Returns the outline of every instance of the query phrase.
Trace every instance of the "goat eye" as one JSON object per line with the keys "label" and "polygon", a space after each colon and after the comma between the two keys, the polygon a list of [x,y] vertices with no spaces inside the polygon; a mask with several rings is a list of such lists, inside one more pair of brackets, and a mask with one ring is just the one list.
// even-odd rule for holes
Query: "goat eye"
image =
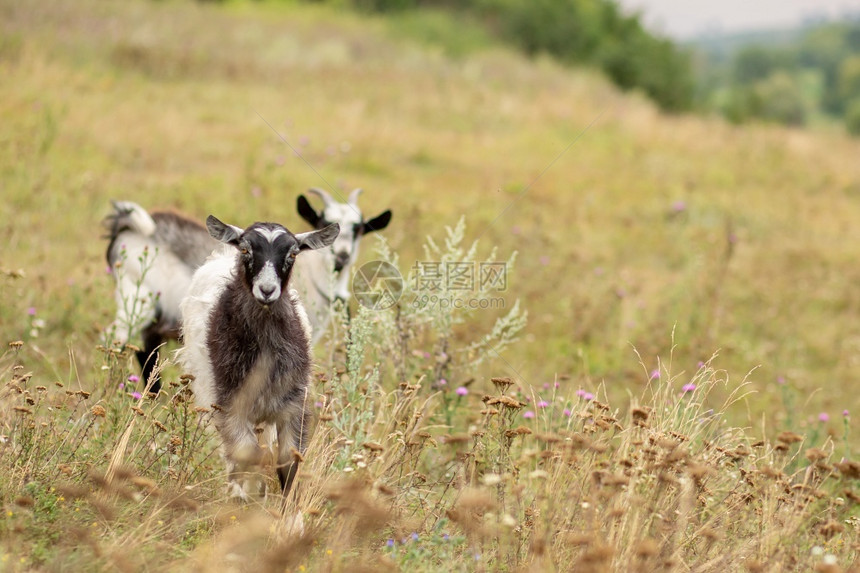
{"label": "goat eye", "polygon": [[240,251],[242,255],[248,255],[250,251],[246,248],[241,248],[241,250]]}

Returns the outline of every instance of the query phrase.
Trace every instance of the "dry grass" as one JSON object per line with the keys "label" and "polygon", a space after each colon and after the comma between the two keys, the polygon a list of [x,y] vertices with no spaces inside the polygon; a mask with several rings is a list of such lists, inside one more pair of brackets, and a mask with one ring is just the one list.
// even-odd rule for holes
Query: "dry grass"
{"label": "dry grass", "polygon": [[[541,60],[529,62],[496,47],[454,60],[389,33],[389,23],[332,13],[322,8],[240,4],[221,7],[184,3],[0,2],[0,242],[0,341],[10,345],[0,359],[0,505],[0,557],[6,570],[356,570],[365,569],[441,570],[835,570],[852,568],[858,548],[852,418],[860,403],[852,389],[860,347],[858,277],[860,146],[841,136],[760,127],[736,128],[706,118],[662,116],[637,96],[621,96],[598,77]],[[239,223],[264,218],[295,224],[294,196],[323,179],[339,190],[361,185],[368,213],[392,207],[395,219],[385,234],[404,272],[426,257],[422,239],[467,214],[470,236],[497,247],[499,260],[520,251],[504,297],[509,311],[518,297],[532,314],[518,342],[473,347],[503,313],[414,309],[404,297],[400,313],[361,314],[352,324],[348,352],[342,326],[318,350],[320,423],[302,467],[299,495],[283,511],[275,497],[245,507],[225,503],[216,442],[200,424],[209,414],[191,407],[178,371],[167,365],[168,392],[156,400],[132,397],[128,376],[135,371],[127,348],[96,348],[113,311],[98,225],[112,197],[181,209],[197,217],[223,212]],[[303,537],[293,527],[297,510],[305,516]],[[490,376],[513,378],[505,391]],[[267,121],[305,158],[296,157]],[[596,117],[587,133],[553,162]]]}

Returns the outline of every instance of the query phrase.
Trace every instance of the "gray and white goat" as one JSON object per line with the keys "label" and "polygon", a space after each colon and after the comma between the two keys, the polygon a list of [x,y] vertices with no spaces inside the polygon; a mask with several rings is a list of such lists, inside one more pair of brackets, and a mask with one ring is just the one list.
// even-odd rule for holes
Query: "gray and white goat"
{"label": "gray and white goat", "polygon": [[256,223],[244,229],[224,224],[211,214],[207,220],[208,232],[217,240],[234,248],[217,251],[195,272],[187,295],[180,304],[183,328],[183,346],[178,356],[186,371],[194,376],[192,386],[198,405],[204,407],[217,406],[213,419],[223,441],[223,454],[227,465],[229,494],[233,497],[248,499],[249,470],[261,460],[263,451],[258,444],[255,428],[262,424],[267,432],[275,431],[278,443],[276,465],[282,491],[286,496],[294,479],[297,467],[293,450],[303,454],[310,434],[311,413],[307,403],[311,372],[311,334],[307,316],[295,291],[287,291],[295,263],[307,254],[331,245],[339,235],[336,222],[322,229],[296,235],[277,223]]}
{"label": "gray and white goat", "polygon": [[308,312],[313,332],[312,342],[316,343],[324,333],[331,317],[332,303],[338,299],[347,302],[350,296],[349,283],[351,266],[358,258],[360,239],[366,234],[386,228],[393,217],[390,209],[368,220],[364,218],[358,206],[358,198],[363,189],[356,189],[351,192],[346,203],[337,202],[323,189],[313,188],[307,192],[317,195],[324,203],[322,211],[316,211],[303,194],[297,198],[297,210],[300,216],[314,228],[321,229],[334,222],[339,223],[341,231],[330,250],[321,250],[310,253],[297,264],[295,286]]}
{"label": "gray and white goat", "polygon": [[[109,241],[107,259],[116,280],[117,315],[114,324],[115,337],[124,344],[142,335],[143,348],[137,354],[145,383],[152,383],[150,391],[158,393],[161,385],[157,370],[158,350],[165,341],[178,338],[181,325],[179,303],[188,291],[193,273],[205,262],[206,258],[219,244],[202,225],[191,219],[171,212],[148,212],[135,202],[113,202],[114,212],[106,218]],[[357,258],[359,240],[364,234],[386,228],[391,219],[391,211],[387,210],[371,220],[364,219],[357,205],[360,189],[353,190],[347,203],[339,203],[323,190],[310,188],[309,192],[319,196],[324,202],[323,210],[316,212],[304,196],[298,196],[297,212],[317,230],[337,221],[342,231],[331,249],[311,251],[297,261],[293,281],[301,299],[310,312],[313,345],[321,338],[330,319],[332,302],[336,299],[349,300],[349,270]]]}
{"label": "gray and white goat", "polygon": [[[144,348],[136,353],[141,366],[144,383],[148,383],[157,365],[157,351],[166,339],[178,339],[181,325],[179,304],[188,291],[194,271],[202,265],[210,253],[219,245],[199,223],[181,215],[170,212],[148,212],[135,202],[113,202],[114,212],[105,219],[108,232],[107,262],[116,281],[115,297],[118,313],[110,330],[118,342],[127,343],[141,335]],[[160,389],[160,380],[156,373],[150,391],[157,393]]]}

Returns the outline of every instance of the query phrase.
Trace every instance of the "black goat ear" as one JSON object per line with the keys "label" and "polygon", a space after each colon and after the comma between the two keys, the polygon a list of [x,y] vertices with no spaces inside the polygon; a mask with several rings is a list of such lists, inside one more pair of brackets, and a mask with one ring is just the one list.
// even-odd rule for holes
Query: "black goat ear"
{"label": "black goat ear", "polygon": [[392,215],[391,210],[387,210],[370,220],[363,222],[363,232],[364,234],[385,229],[391,221]]}
{"label": "black goat ear", "polygon": [[339,234],[340,228],[338,223],[333,223],[320,230],[303,233],[294,235],[298,243],[300,250],[304,250],[319,249],[331,245],[335,240]]}
{"label": "black goat ear", "polygon": [[300,195],[297,200],[297,210],[298,214],[314,228],[316,228],[321,218],[320,214],[315,211],[307,199],[304,195]]}
{"label": "black goat ear", "polygon": [[206,221],[206,226],[211,236],[221,242],[235,246],[238,245],[239,238],[244,231],[240,228],[224,223],[212,215],[209,215]]}

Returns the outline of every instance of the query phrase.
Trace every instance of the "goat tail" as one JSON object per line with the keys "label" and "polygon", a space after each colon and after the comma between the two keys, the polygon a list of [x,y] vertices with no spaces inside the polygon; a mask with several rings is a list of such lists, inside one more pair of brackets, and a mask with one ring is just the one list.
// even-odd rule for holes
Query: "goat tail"
{"label": "goat tail", "polygon": [[150,236],[156,231],[156,223],[150,214],[142,206],[130,201],[112,201],[114,212],[108,215],[105,219],[104,223],[108,230],[108,238],[112,241],[116,238],[119,233],[128,230],[138,233],[144,236]]}

